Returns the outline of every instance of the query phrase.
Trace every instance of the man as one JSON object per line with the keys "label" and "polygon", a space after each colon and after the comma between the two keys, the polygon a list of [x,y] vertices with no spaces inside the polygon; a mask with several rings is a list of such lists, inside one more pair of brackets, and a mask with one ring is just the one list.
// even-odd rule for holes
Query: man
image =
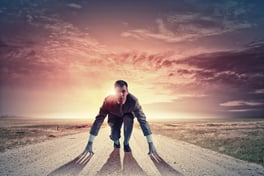
{"label": "man", "polygon": [[126,81],[122,80],[117,80],[114,85],[115,89],[115,95],[111,95],[106,97],[103,104],[100,109],[99,113],[96,118],[90,130],[90,134],[88,142],[84,152],[87,153],[93,154],[92,146],[95,136],[97,136],[99,130],[106,116],[108,115],[108,123],[111,128],[110,138],[114,143],[114,148],[120,148],[120,142],[119,140],[121,131],[121,127],[124,122],[124,143],[123,141],[124,152],[131,152],[131,149],[129,143],[133,127],[134,117],[135,115],[140,125],[144,135],[146,137],[149,147],[149,155],[155,158],[155,160],[159,158],[153,143],[152,138],[151,131],[148,123],[140,105],[136,97],[132,95],[132,94],[128,92],[128,85]]}

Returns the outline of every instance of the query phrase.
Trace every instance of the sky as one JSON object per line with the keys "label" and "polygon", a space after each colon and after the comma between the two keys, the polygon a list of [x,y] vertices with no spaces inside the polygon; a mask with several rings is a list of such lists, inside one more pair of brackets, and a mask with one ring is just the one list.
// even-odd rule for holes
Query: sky
{"label": "sky", "polygon": [[62,0],[58,1],[50,0],[0,0],[0,115],[40,117],[94,118],[105,97],[112,91],[114,82],[119,79],[127,80],[129,92],[136,96],[142,106],[147,118],[264,118],[264,13],[263,8],[264,2],[260,0],[221,0],[217,1],[205,0],[138,0],[128,1],[114,0],[110,1],[104,0]]}

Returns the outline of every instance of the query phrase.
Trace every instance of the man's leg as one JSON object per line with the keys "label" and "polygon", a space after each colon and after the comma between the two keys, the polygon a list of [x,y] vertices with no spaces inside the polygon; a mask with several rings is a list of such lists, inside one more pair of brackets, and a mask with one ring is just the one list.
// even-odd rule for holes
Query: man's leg
{"label": "man's leg", "polygon": [[108,118],[108,123],[111,128],[111,130],[110,139],[114,141],[114,147],[116,148],[120,148],[119,138],[121,137],[120,135],[121,131],[121,127],[123,122],[123,119],[122,118],[111,115],[109,115]]}
{"label": "man's leg", "polygon": [[129,141],[132,133],[133,127],[134,117],[132,113],[128,113],[130,114],[126,114],[123,116],[124,126],[124,148],[125,152],[130,152],[131,150],[129,146]]}

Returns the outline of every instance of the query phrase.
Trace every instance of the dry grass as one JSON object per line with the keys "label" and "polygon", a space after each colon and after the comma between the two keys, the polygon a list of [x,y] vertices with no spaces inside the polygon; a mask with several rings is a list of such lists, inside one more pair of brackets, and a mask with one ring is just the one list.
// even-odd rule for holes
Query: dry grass
{"label": "dry grass", "polygon": [[88,132],[92,122],[85,120],[57,120],[25,119],[15,119],[5,118],[0,120],[0,153],[8,149],[34,143],[39,142],[58,137],[87,131]]}
{"label": "dry grass", "polygon": [[263,158],[264,160],[264,120],[204,120],[196,121],[179,121],[155,122],[151,123],[151,127],[153,132],[159,134],[165,135],[175,139],[182,140],[206,148],[238,158],[244,160],[264,165]]}

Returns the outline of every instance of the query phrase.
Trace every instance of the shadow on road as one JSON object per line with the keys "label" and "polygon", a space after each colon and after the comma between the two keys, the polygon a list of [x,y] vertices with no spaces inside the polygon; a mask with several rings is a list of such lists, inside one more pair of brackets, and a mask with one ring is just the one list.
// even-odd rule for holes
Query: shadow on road
{"label": "shadow on road", "polygon": [[90,160],[92,157],[91,153],[90,155],[81,154],[75,158],[67,163],[56,169],[49,174],[47,175],[50,176],[67,175],[78,175]]}
{"label": "shadow on road", "polygon": [[143,170],[138,164],[134,157],[133,157],[132,153],[128,152],[130,153],[126,153],[124,154],[123,165],[123,169],[122,173],[124,173],[121,175],[129,175],[133,176],[136,175],[145,176],[146,174]]}
{"label": "shadow on road", "polygon": [[108,159],[97,174],[97,176],[113,175],[118,176],[130,176],[138,175],[142,176],[146,175],[142,168],[139,166],[137,162],[134,158],[132,154],[133,153],[127,152],[124,153],[123,165],[123,169],[121,171],[121,167],[120,150],[118,149],[114,149],[112,153],[110,154]]}
{"label": "shadow on road", "polygon": [[[109,157],[106,162],[102,167],[97,173],[96,175],[99,176],[112,175],[119,176],[117,175],[123,176],[138,175],[142,176],[146,176],[147,175],[144,171],[139,165],[133,156],[132,153],[128,152],[124,154],[123,164],[123,168],[121,171],[121,167],[120,150],[118,149],[114,149],[109,156]],[[63,165],[51,172],[48,176],[69,175],[78,175],[90,160],[91,159],[93,155],[89,155],[81,154],[75,158],[67,163]],[[159,162],[158,162],[152,158],[151,158],[154,164],[162,176],[182,176],[182,174],[176,170],[167,163],[166,163],[161,157]]]}
{"label": "shadow on road", "polygon": [[119,175],[121,170],[121,166],[120,153],[120,149],[114,149],[111,154],[110,154],[108,159],[107,161],[97,173],[96,175],[98,176],[113,175]]}
{"label": "shadow on road", "polygon": [[160,161],[158,163],[155,159],[151,158],[151,159],[156,167],[159,171],[162,176],[184,176],[181,173],[176,170],[171,166],[167,163],[160,157]]}

